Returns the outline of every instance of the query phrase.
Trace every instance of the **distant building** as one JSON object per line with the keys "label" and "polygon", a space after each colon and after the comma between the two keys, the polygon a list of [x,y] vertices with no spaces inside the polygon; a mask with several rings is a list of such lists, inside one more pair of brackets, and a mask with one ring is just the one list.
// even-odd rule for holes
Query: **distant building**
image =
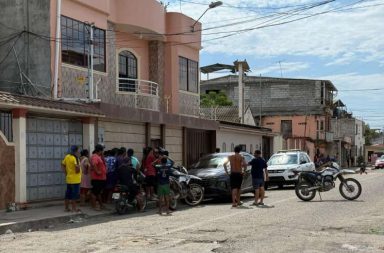
{"label": "distant building", "polygon": [[[261,127],[270,128],[274,132],[281,133],[283,137],[282,146],[283,149],[300,149],[307,152],[312,158],[317,152],[326,155],[336,156],[336,152],[331,154],[329,150],[333,142],[333,134],[331,131],[331,122],[334,94],[337,90],[335,86],[329,80],[294,79],[265,77],[245,76],[244,81],[245,85],[244,90],[244,94],[245,104],[249,105],[254,115],[257,126],[260,122],[260,114],[262,118],[261,123]],[[238,105],[238,75],[229,75],[223,77],[207,80],[201,82],[201,93],[208,93],[212,91],[226,90],[228,98],[234,101],[234,105]]]}

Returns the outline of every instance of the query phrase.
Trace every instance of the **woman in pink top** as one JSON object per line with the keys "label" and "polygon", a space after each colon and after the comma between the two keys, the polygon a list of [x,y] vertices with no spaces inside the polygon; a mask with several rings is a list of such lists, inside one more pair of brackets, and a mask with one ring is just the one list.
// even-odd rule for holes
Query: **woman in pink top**
{"label": "woman in pink top", "polygon": [[[101,194],[104,188],[105,188],[106,180],[107,169],[104,157],[103,158],[103,153],[104,147],[101,145],[96,145],[95,149],[95,153],[92,155],[91,160],[91,183],[93,188],[92,189],[92,198],[91,196],[92,204],[92,208],[97,211],[104,210],[110,210],[107,208],[103,205],[102,196]],[[100,210],[96,206],[96,198],[98,201],[100,206]]]}
{"label": "woman in pink top", "polygon": [[82,170],[81,186],[80,199],[80,204],[81,206],[85,206],[85,202],[86,196],[91,189],[92,189],[90,171],[89,155],[89,151],[84,149],[81,153],[80,161],[80,165]]}

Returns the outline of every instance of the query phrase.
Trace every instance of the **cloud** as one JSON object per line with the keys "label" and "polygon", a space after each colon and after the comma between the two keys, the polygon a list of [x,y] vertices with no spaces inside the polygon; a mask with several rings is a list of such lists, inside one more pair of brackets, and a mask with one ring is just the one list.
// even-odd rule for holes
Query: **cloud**
{"label": "cloud", "polygon": [[[382,35],[382,25],[384,21],[384,5],[341,12],[335,12],[306,19],[288,24],[251,31],[222,39],[204,42],[203,53],[221,53],[229,56],[238,55],[251,56],[257,59],[273,58],[282,54],[292,56],[313,56],[328,60],[327,66],[349,64],[362,54],[368,57],[384,49],[384,39]],[[220,7],[209,11],[202,19],[203,28],[214,27],[246,20],[251,20],[252,18],[215,23],[221,20],[250,16],[250,10]],[[257,1],[243,0],[241,6],[272,6],[276,7],[310,3],[315,1],[284,0],[269,0]],[[204,31],[203,34],[221,32],[236,31],[260,25],[268,19],[256,19],[251,22]],[[273,22],[282,22],[301,17],[305,14],[317,13],[335,8],[344,4],[337,1],[333,3],[304,12],[287,19]],[[193,17],[199,17],[207,7],[205,6],[184,3],[182,9],[184,13]],[[369,1],[348,7],[350,8],[384,3],[381,1]],[[203,40],[208,40],[229,34],[224,33],[203,36]],[[224,2],[233,5],[240,5],[238,0],[229,0]],[[261,14],[256,11],[251,14],[259,18],[272,12]],[[374,60],[383,60],[384,56]],[[175,4],[173,10],[178,10]]]}
{"label": "cloud", "polygon": [[[303,70],[309,68],[309,64],[308,63],[300,62],[286,62],[282,61],[281,64],[281,70],[284,76],[284,73],[289,73],[298,71]],[[253,70],[251,71],[255,74],[259,74],[276,73],[280,73],[280,66],[278,62],[277,62],[272,66],[270,66],[265,68]]]}

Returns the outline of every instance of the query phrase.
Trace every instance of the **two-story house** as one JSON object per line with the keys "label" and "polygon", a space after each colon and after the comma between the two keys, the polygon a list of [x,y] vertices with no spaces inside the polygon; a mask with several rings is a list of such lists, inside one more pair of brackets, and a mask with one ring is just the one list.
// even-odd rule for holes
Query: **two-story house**
{"label": "two-story house", "polygon": [[[134,149],[137,157],[141,160],[143,148],[161,146],[169,150],[171,156],[179,165],[187,165],[198,160],[199,154],[215,151],[214,131],[219,128],[219,123],[199,118],[199,52],[201,48],[201,23],[195,23],[195,33],[190,33],[190,28],[196,21],[182,13],[168,12],[165,5],[155,0],[42,0],[36,1],[16,0],[3,3],[0,16],[2,41],[0,58],[4,60],[0,66],[0,101],[1,117],[7,121],[0,124],[1,135],[0,146],[0,168],[7,168],[6,176],[0,178],[0,200],[3,193],[10,197],[0,203],[0,208],[4,208],[5,203],[62,198],[65,190],[65,177],[60,170],[60,163],[71,145],[75,144],[92,152],[95,144],[102,143],[107,149],[125,147]],[[14,155],[15,159],[4,159]]]}
{"label": "two-story house", "polygon": [[338,100],[334,100],[334,109],[333,117],[331,120],[331,125],[332,131],[334,135],[335,144],[337,144],[337,151],[339,154],[339,162],[341,166],[357,166],[357,157],[364,155],[365,137],[365,121],[353,117],[352,113],[349,113],[345,104],[341,100],[337,99]]}
{"label": "two-story house", "polygon": [[[243,78],[244,86],[244,101],[246,105],[250,106],[255,117],[256,122],[263,127],[269,128],[278,133],[283,134],[283,141],[282,145],[283,149],[299,149],[308,152],[312,158],[317,153],[327,155],[337,155],[328,153],[329,146],[333,141],[333,135],[331,131],[332,104],[334,93],[337,89],[330,81],[326,80],[296,79],[264,77],[246,76]],[[237,74],[208,80],[201,82],[201,93],[207,93],[213,91],[225,90],[232,101],[237,105],[239,94]]]}

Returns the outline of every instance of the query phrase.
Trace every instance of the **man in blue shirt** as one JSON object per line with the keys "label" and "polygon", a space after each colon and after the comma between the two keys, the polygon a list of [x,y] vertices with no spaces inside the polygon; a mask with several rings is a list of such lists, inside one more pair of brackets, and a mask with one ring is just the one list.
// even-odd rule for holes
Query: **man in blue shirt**
{"label": "man in blue shirt", "polygon": [[170,193],[171,193],[170,188],[170,181],[169,183],[170,172],[172,165],[167,163],[167,158],[168,157],[164,156],[161,159],[161,163],[156,165],[155,165],[157,180],[158,187],[157,190],[158,199],[159,211],[159,215],[162,215],[162,203],[163,197],[165,198],[166,210],[167,216],[171,213],[169,209]]}
{"label": "man in blue shirt", "polygon": [[[265,181],[269,181],[268,171],[267,169],[267,165],[265,161],[261,156],[261,152],[260,150],[256,150],[254,154],[255,158],[247,165],[251,165],[252,167],[251,171],[253,187],[255,191],[255,199],[253,205],[257,206],[262,205],[264,205],[263,200],[264,200],[265,192],[264,187]],[[260,202],[258,202],[259,194],[259,189],[261,192]],[[264,177],[264,172],[265,174],[265,180]]]}

